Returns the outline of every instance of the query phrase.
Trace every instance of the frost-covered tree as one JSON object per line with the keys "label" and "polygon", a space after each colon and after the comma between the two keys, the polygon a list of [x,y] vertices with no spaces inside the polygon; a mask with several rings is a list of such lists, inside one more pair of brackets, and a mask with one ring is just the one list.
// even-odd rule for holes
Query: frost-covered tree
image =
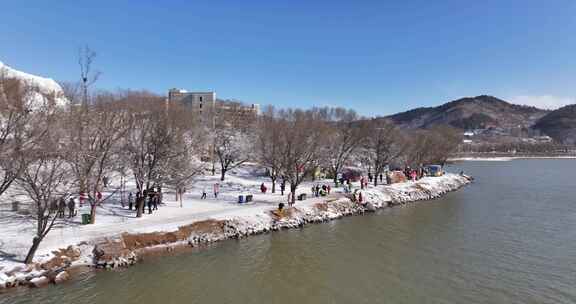
{"label": "frost-covered tree", "polygon": [[214,154],[220,166],[221,181],[225,181],[225,176],[227,172],[241,165],[250,160],[253,152],[252,148],[254,145],[254,140],[252,135],[241,131],[232,127],[224,126],[214,130],[213,136]]}

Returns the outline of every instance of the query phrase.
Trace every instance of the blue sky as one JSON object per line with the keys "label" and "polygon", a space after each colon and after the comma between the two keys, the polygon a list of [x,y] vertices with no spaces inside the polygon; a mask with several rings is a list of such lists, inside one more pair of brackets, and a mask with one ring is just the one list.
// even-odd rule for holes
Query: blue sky
{"label": "blue sky", "polygon": [[2,3],[0,14],[0,61],[17,69],[63,81],[72,81],[78,79],[77,48],[87,44],[99,54],[94,66],[103,73],[96,86],[107,89],[125,88],[145,89],[164,94],[171,86],[194,90],[215,90],[219,97],[284,107],[304,107],[328,105],[350,107],[365,115],[385,115],[419,106],[437,105],[458,97],[490,94],[520,103],[555,106],[576,101],[576,1],[561,0],[409,1],[152,1],[119,1],[10,1]]}

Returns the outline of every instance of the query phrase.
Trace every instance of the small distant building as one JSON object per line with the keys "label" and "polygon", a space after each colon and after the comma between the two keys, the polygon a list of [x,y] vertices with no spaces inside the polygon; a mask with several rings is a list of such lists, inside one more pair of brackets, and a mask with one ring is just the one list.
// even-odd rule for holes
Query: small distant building
{"label": "small distant building", "polygon": [[212,110],[215,106],[216,100],[216,92],[189,92],[185,90],[173,88],[169,90],[168,95],[168,102],[180,102],[184,105],[189,106],[200,111]]}
{"label": "small distant building", "polygon": [[177,102],[190,107],[201,115],[201,119],[208,125],[209,123],[213,127],[219,123],[225,123],[240,127],[245,127],[256,121],[260,113],[260,109],[258,104],[254,104],[246,105],[240,102],[229,100],[221,100],[216,98],[216,92],[191,92],[181,89],[174,88],[169,90],[168,95],[168,103],[172,103]]}

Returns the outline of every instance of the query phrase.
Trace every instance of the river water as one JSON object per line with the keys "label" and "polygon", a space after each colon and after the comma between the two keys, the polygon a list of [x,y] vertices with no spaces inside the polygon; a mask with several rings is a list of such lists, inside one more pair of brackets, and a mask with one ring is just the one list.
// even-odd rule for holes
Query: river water
{"label": "river water", "polygon": [[149,258],[139,265],[117,272],[90,272],[67,284],[36,290],[21,290],[0,295],[0,303],[106,303],[168,304],[173,303],[576,303],[576,160],[516,160],[507,162],[468,162],[457,164],[455,170],[462,170],[476,177],[476,183],[441,199],[383,210],[371,215],[350,217],[328,223],[236,240],[225,241],[205,249],[162,257]]}

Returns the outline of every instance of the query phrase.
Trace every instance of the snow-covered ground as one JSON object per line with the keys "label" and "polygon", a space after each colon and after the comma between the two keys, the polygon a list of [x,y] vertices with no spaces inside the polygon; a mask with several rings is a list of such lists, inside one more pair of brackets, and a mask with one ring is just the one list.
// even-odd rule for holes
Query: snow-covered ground
{"label": "snow-covered ground", "polygon": [[63,89],[57,82],[50,78],[46,78],[22,72],[0,62],[0,78],[9,78],[18,79],[25,83],[25,84],[38,90],[38,92],[33,92],[30,100],[33,107],[34,108],[40,107],[40,104],[43,104],[45,100],[42,96],[43,95],[49,96],[54,95],[55,99],[54,100],[57,106],[65,106],[69,104],[69,102],[64,95]]}
{"label": "snow-covered ground", "polygon": [[[147,214],[147,208],[143,218],[135,218],[135,210],[129,210],[121,205],[119,193],[114,194],[98,209],[95,224],[89,225],[80,225],[80,214],[89,212],[89,206],[81,206],[77,216],[52,230],[42,243],[37,253],[36,261],[46,261],[53,256],[52,251],[85,242],[91,244],[104,237],[116,236],[124,232],[135,233],[166,231],[175,231],[180,227],[197,221],[209,219],[224,220],[236,220],[254,228],[259,223],[267,223],[271,221],[270,211],[276,209],[279,202],[287,202],[287,192],[282,197],[279,184],[274,194],[270,193],[271,187],[270,179],[264,175],[264,170],[255,164],[247,164],[229,173],[224,182],[219,182],[219,174],[199,177],[192,188],[185,193],[182,208],[173,193],[166,189],[163,198],[164,204],[151,214]],[[13,212],[9,208],[12,197],[8,196],[0,206],[0,226],[2,230],[0,237],[0,284],[7,278],[6,274],[16,267],[24,267],[20,262],[24,257],[34,234],[34,223],[26,219],[25,215]],[[409,182],[387,186],[370,187],[362,192],[365,200],[373,204],[378,208],[387,206],[391,202],[404,202],[430,198],[456,188],[453,184],[456,179],[461,183],[456,186],[464,184],[459,175],[448,174],[443,177],[426,177],[415,183]],[[318,203],[323,203],[329,200],[350,200],[344,196],[342,188],[334,188],[328,197],[312,198],[311,186],[318,184],[333,185],[330,180],[308,181],[298,187],[297,194],[306,193],[309,199],[302,201],[297,201],[295,205],[300,212],[311,214]],[[238,195],[254,194],[254,202],[238,204]],[[220,183],[220,195],[215,199],[212,191],[214,183]],[[269,189],[265,195],[260,192],[260,186],[263,182]],[[204,200],[200,199],[203,188],[207,192],[208,198]],[[332,215],[322,215],[331,218],[343,216],[336,212]],[[108,189],[115,189],[119,184],[114,181]],[[126,191],[135,190],[128,183]],[[356,183],[353,188],[358,189],[360,185]],[[104,193],[105,197],[111,193]]]}

